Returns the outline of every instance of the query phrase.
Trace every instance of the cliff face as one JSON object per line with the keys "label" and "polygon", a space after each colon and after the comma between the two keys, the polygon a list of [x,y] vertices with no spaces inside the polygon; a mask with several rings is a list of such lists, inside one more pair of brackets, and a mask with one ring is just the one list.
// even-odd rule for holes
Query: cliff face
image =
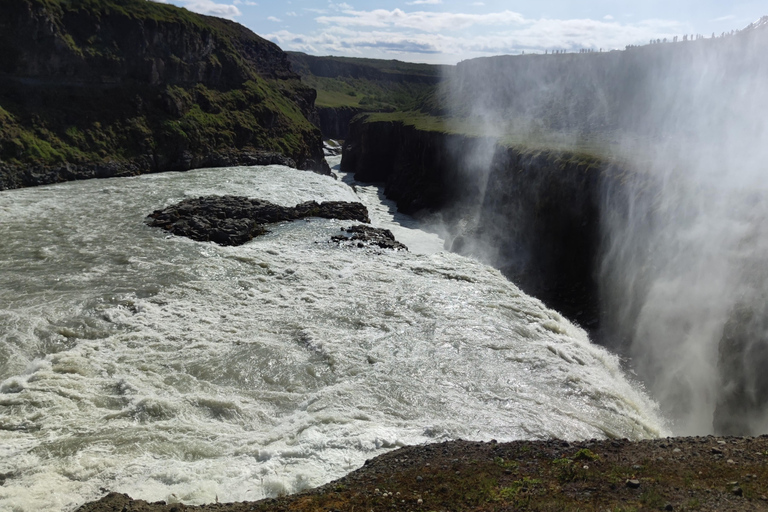
{"label": "cliff face", "polygon": [[517,150],[497,145],[490,139],[420,130],[399,122],[368,122],[361,117],[351,124],[350,136],[344,148],[342,171],[354,172],[359,181],[384,182],[386,196],[396,201],[399,211],[414,213],[425,208],[439,212],[448,233],[446,248],[461,254],[474,255],[499,268],[521,288],[588,328],[596,330],[599,317],[598,290],[596,275],[599,254],[601,192],[607,181],[616,182],[620,170],[598,160],[566,152]]}
{"label": "cliff face", "polygon": [[355,178],[361,181],[384,182],[387,197],[396,201],[399,210],[405,213],[413,213],[423,208],[440,208],[447,205],[450,200],[458,197],[457,185],[462,166],[458,159],[452,158],[452,148],[473,144],[475,140],[433,132],[420,131],[400,122],[367,122],[365,117],[359,117],[351,124],[349,136],[343,148],[342,171],[355,173]]}
{"label": "cliff face", "polygon": [[340,107],[317,107],[319,127],[324,138],[346,140],[350,134],[349,125],[354,117],[363,112],[363,109],[355,107],[342,106]]}
{"label": "cliff face", "polygon": [[314,108],[315,91],[303,85],[290,68],[286,55],[278,47],[231,21],[197,15],[173,6],[138,0],[64,2],[59,0],[7,0],[0,10],[0,189],[90,177],[122,175],[220,165],[278,162],[323,171],[322,143],[319,131],[307,120],[316,116]]}

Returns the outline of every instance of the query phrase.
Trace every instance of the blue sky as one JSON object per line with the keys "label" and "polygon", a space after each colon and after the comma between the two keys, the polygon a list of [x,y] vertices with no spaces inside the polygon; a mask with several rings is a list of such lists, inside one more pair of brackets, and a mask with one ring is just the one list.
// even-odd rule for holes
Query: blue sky
{"label": "blue sky", "polygon": [[509,1],[485,0],[408,0],[387,2],[363,0],[330,1],[204,0],[158,0],[181,6],[196,12],[233,19],[287,50],[295,50],[317,55],[337,55],[405,60],[403,61],[452,64],[465,59],[499,54],[538,53],[554,49],[577,51],[583,47],[598,50],[622,49],[629,44],[646,44],[651,40],[698,33],[707,36],[742,28],[768,13],[768,5],[765,1],[683,0],[644,0],[631,2],[600,0],[531,0]]}

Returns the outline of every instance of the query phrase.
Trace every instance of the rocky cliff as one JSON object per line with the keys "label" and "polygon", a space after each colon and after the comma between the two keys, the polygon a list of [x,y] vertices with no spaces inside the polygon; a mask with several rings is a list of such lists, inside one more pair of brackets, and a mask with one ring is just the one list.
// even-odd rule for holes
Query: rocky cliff
{"label": "rocky cliff", "polygon": [[599,255],[601,191],[611,182],[617,183],[623,171],[608,161],[574,152],[512,148],[488,138],[421,130],[402,122],[369,122],[362,117],[352,123],[342,162],[342,171],[354,173],[359,181],[383,182],[386,196],[396,201],[399,211],[414,213],[427,209],[438,213],[447,234],[446,248],[458,253],[477,256],[500,269],[526,292],[540,298],[593,332],[598,328],[599,302],[596,275]]}
{"label": "rocky cliff", "polygon": [[282,163],[325,172],[320,131],[308,120],[316,120],[315,91],[302,84],[290,69],[286,55],[279,48],[232,21],[197,15],[176,7],[143,0],[115,0],[71,2],[60,0],[7,0],[0,7],[0,188],[13,188],[80,178],[115,176],[235,164]]}
{"label": "rocky cliff", "polygon": [[349,106],[329,107],[319,106],[317,109],[319,127],[324,138],[329,139],[344,140],[349,137],[349,127],[352,120],[355,116],[364,112],[362,108]]}

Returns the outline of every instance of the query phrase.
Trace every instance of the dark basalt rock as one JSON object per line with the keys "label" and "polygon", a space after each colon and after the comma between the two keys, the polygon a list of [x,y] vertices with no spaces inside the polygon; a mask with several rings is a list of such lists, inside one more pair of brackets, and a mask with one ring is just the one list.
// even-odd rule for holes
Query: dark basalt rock
{"label": "dark basalt rock", "polygon": [[713,421],[714,432],[719,435],[751,435],[760,430],[768,403],[768,374],[764,371],[768,364],[768,321],[766,317],[768,305],[765,300],[753,297],[752,302],[737,304],[731,312],[728,320],[725,324],[718,348],[718,372],[721,379]]}
{"label": "dark basalt rock", "polygon": [[294,207],[284,207],[262,200],[238,196],[209,196],[186,200],[163,209],[155,211],[147,217],[146,222],[150,226],[159,227],[176,235],[189,237],[197,241],[212,241],[220,245],[230,246],[241,245],[255,237],[267,233],[266,224],[309,217],[317,217],[344,220],[353,220],[370,223],[367,208],[359,203],[336,201],[318,203],[313,201],[302,203]]}
{"label": "dark basalt rock", "polygon": [[383,183],[386,197],[395,201],[399,212],[413,214],[423,210],[437,211],[448,232],[446,248],[459,254],[477,257],[499,269],[522,289],[593,332],[599,328],[599,305],[595,269],[599,267],[600,209],[603,188],[615,183],[622,171],[604,162],[563,151],[540,151],[518,150],[497,144],[494,139],[422,130],[402,122],[371,121],[359,116],[351,123],[349,138],[345,140],[341,171],[354,173],[356,181]]}
{"label": "dark basalt rock", "polygon": [[340,235],[334,236],[330,239],[340,245],[345,245],[352,244],[358,247],[375,246],[385,249],[400,250],[407,251],[408,249],[405,245],[396,240],[394,236],[390,230],[361,225],[357,225],[345,228],[341,228],[342,231],[349,234],[351,236]]}

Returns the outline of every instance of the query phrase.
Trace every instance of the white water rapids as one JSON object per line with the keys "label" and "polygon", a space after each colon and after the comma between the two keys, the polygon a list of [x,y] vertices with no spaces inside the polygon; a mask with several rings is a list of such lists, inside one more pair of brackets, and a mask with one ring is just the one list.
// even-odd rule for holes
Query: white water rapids
{"label": "white water rapids", "polygon": [[[190,503],[253,500],[322,484],[361,466],[365,460],[399,446],[458,438],[482,440],[659,436],[668,433],[651,400],[623,375],[616,357],[590,343],[584,332],[518,289],[494,269],[441,250],[436,236],[396,225],[372,187],[358,188],[359,196],[342,181],[277,166],[172,172],[133,178],[83,181],[0,193],[0,477],[0,511],[70,510],[110,489],[143,499]],[[392,228],[398,238],[417,251],[401,252],[338,247],[327,241],[349,222],[316,219],[273,225],[271,233],[240,247],[224,247],[171,236],[143,224],[146,214],[187,197],[212,194],[246,195],[289,206],[309,199],[367,201],[375,225]]]}

